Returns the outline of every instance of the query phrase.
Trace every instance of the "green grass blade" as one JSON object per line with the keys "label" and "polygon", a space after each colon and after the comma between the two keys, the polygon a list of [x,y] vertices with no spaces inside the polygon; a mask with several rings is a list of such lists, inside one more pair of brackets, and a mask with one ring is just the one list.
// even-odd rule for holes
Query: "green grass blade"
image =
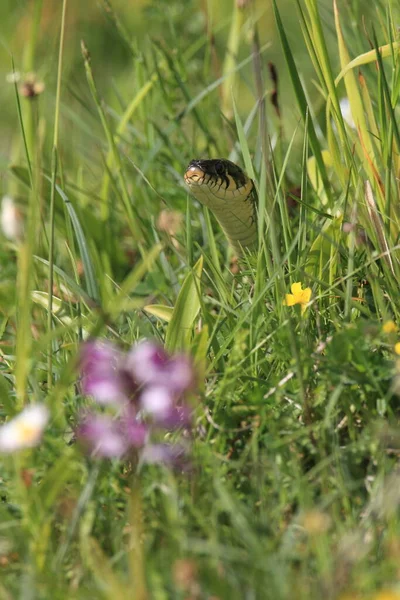
{"label": "green grass blade", "polygon": [[100,296],[96,278],[95,271],[90,255],[89,247],[81,225],[75,210],[68,197],[62,189],[56,183],[55,189],[64,202],[72,223],[84,268],[86,282],[87,292],[91,299],[100,305]]}
{"label": "green grass blade", "polygon": [[310,146],[315,157],[328,198],[331,199],[331,195],[330,186],[322,156],[320,145],[316,134],[313,122],[310,116],[306,98],[294,60],[280,15],[276,2],[276,0],[273,0],[273,9],[280,39],[296,97],[301,113],[304,122],[307,126],[307,130]]}
{"label": "green grass blade", "polygon": [[166,332],[165,346],[168,351],[172,352],[178,350],[189,349],[193,324],[200,310],[200,301],[199,297],[200,289],[200,282],[203,266],[203,258],[201,257],[195,265],[192,271],[188,273],[183,283],[174,307],[173,313]]}

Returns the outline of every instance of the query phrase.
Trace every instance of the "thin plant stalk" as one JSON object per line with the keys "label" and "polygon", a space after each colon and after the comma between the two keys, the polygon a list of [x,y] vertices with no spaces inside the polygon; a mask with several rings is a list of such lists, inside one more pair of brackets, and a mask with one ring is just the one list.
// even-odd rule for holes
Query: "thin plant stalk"
{"label": "thin plant stalk", "polygon": [[240,44],[240,33],[243,22],[243,10],[238,5],[236,0],[233,0],[232,15],[231,25],[227,44],[227,48],[223,68],[223,74],[225,78],[221,86],[222,104],[222,112],[229,118],[233,117],[232,94],[234,90],[236,82],[236,73],[234,70],[237,62],[237,58]]}
{"label": "thin plant stalk", "polygon": [[[55,216],[55,203],[56,183],[58,156],[58,142],[59,120],[60,106],[61,86],[65,25],[66,18],[67,0],[63,0],[58,64],[58,70],[55,113],[54,132],[52,153],[51,166],[51,187],[50,210],[50,225],[49,248],[49,266],[48,289],[48,303],[47,326],[49,333],[53,327],[52,314],[53,305],[54,261]],[[52,373],[53,355],[52,340],[50,336],[48,352],[48,387],[52,388]]]}
{"label": "thin plant stalk", "polygon": [[[35,54],[37,42],[39,26],[42,12],[43,0],[36,0],[33,4],[31,27],[31,30],[28,44],[26,45],[23,65],[25,73],[34,73],[35,69]],[[26,133],[27,145],[31,156],[35,156],[35,141],[36,137],[35,133],[37,126],[38,115],[37,112],[37,99],[32,98],[26,104],[26,109],[25,113],[26,119]]]}
{"label": "thin plant stalk", "polygon": [[132,588],[135,589],[135,598],[138,600],[148,600],[147,586],[145,575],[145,563],[143,549],[143,525],[142,502],[141,497],[140,482],[136,472],[132,477],[130,495],[128,509],[128,514],[130,529],[129,569],[131,578]]}
{"label": "thin plant stalk", "polygon": [[41,138],[36,145],[37,150],[36,167],[33,172],[32,185],[29,196],[26,231],[25,241],[19,247],[18,255],[17,288],[17,325],[15,371],[15,379],[17,402],[17,409],[22,409],[26,399],[27,376],[29,372],[31,361],[32,338],[31,333],[31,294],[33,278],[33,257],[35,253],[36,230],[38,221],[39,173]]}

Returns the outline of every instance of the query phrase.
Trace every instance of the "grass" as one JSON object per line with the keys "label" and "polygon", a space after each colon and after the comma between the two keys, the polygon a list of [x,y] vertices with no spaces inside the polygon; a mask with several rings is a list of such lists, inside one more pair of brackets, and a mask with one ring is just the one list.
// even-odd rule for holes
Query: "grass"
{"label": "grass", "polygon": [[[384,0],[365,10],[361,2],[294,1],[307,54],[295,52],[287,14],[278,1],[264,9],[252,2],[217,21],[218,4],[190,2],[183,8],[172,2],[163,25],[163,9],[154,2],[147,6],[148,38],[132,36],[128,16],[106,0],[102,5],[115,51],[128,58],[126,71],[104,81],[97,53],[84,41],[78,67],[87,80],[70,78],[70,4],[64,0],[65,20],[58,9],[60,66],[49,56],[46,68],[54,80],[38,98],[11,100],[16,119],[5,191],[14,196],[25,221],[24,239],[2,242],[0,416],[5,421],[29,402],[43,402],[51,409],[51,422],[39,447],[0,457],[0,598],[168,598],[363,599],[400,597],[399,569],[400,541],[398,456],[400,447],[398,334],[382,330],[388,320],[400,323],[399,184],[400,154],[399,113],[400,73],[397,2]],[[191,472],[181,474],[159,466],[147,466],[134,481],[129,464],[90,461],[72,439],[81,410],[91,402],[78,394],[76,364],[80,342],[88,335],[107,337],[126,349],[143,337],[157,339],[171,350],[184,348],[195,356],[199,371]],[[187,196],[181,177],[191,158],[232,157],[253,176],[259,193],[259,252],[236,263],[213,216]],[[32,70],[39,57],[41,12],[47,4],[34,0],[31,32],[25,42],[26,66],[16,64],[16,69]],[[259,36],[265,17],[274,20],[281,50],[276,81],[269,81],[270,44]],[[299,306],[285,307],[283,301],[294,281],[312,287],[312,301],[302,316]],[[158,226],[161,209],[180,211],[184,216],[180,230],[172,236]],[[339,103],[347,96],[354,126],[344,120]]]}

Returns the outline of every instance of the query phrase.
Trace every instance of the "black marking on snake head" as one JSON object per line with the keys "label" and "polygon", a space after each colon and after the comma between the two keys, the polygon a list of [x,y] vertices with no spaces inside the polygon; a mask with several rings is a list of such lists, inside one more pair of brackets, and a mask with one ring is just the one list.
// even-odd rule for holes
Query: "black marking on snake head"
{"label": "black marking on snake head", "polygon": [[191,167],[195,167],[201,170],[212,178],[215,179],[221,178],[225,183],[227,189],[229,185],[229,180],[228,176],[232,177],[238,187],[241,187],[246,184],[248,178],[241,168],[232,162],[226,159],[196,159],[191,161],[187,168],[188,171]]}

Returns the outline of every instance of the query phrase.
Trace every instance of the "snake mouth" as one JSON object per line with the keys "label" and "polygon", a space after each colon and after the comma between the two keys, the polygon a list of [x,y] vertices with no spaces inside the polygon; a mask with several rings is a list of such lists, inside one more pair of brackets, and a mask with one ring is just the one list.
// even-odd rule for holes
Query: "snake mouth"
{"label": "snake mouth", "polygon": [[201,201],[204,201],[204,194],[218,200],[222,200],[226,201],[241,196],[247,196],[253,185],[251,180],[247,176],[237,165],[226,159],[197,159],[191,161],[186,170],[184,177],[185,182],[189,187],[195,196],[202,195]]}

